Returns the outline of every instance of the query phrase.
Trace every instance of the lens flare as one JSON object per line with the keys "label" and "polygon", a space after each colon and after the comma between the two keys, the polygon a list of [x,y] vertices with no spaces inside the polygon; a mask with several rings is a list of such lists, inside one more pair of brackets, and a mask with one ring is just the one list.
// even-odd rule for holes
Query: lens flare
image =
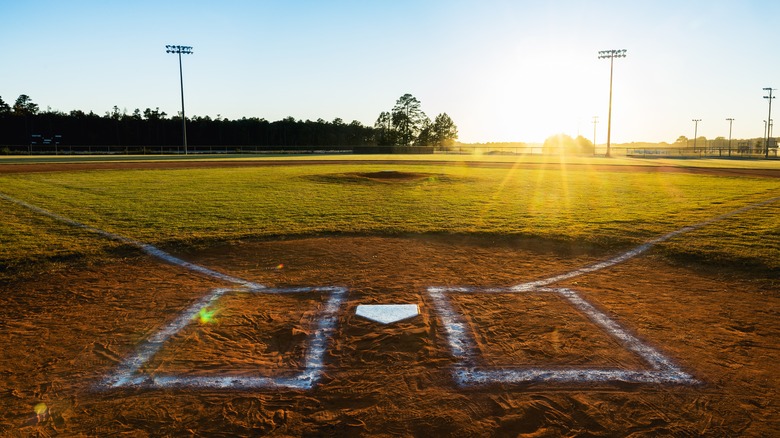
{"label": "lens flare", "polygon": [[197,316],[201,324],[207,324],[213,322],[216,314],[216,310],[210,310],[206,308],[202,308],[199,312]]}
{"label": "lens flare", "polygon": [[280,263],[280,264],[276,266],[277,271],[278,270],[282,270],[284,268],[284,264]]}

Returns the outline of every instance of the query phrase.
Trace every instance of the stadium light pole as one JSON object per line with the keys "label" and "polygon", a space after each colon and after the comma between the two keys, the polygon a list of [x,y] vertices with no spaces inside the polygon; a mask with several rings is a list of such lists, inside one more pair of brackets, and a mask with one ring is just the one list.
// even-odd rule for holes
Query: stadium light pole
{"label": "stadium light pole", "polygon": [[592,122],[594,126],[593,136],[594,154],[595,156],[596,152],[596,126],[599,122],[598,121],[598,116],[593,116],[593,122]]}
{"label": "stadium light pole", "polygon": [[733,121],[736,119],[732,118],[726,118],[727,121],[729,121],[729,135],[728,146],[729,156],[731,156],[732,146],[731,148],[732,140],[732,127]]}
{"label": "stadium light pole", "polygon": [[606,157],[610,157],[611,139],[611,123],[612,101],[613,68],[614,60],[616,58],[622,58],[626,57],[626,49],[620,49],[616,50],[609,50],[599,51],[598,59],[610,59],[610,83],[609,100],[608,123],[607,146]]}
{"label": "stadium light pole", "polygon": [[694,153],[696,152],[697,136],[698,122],[702,121],[700,120],[702,119],[692,119],[692,120],[695,124],[694,143],[693,147],[693,151]]}
{"label": "stadium light pole", "polygon": [[180,69],[180,85],[181,89],[182,117],[183,141],[185,155],[188,154],[187,146],[186,127],[186,122],[184,101],[183,78],[181,55],[184,54],[192,54],[192,46],[166,45],[166,53],[173,53],[178,54],[179,65]]}
{"label": "stadium light pole", "polygon": [[772,122],[771,113],[772,99],[774,98],[773,93],[776,89],[769,87],[763,88],[764,91],[768,91],[768,95],[762,97],[768,99],[769,109],[767,120],[768,120],[768,125],[766,129],[765,154],[765,158],[769,158],[769,140],[771,136]]}

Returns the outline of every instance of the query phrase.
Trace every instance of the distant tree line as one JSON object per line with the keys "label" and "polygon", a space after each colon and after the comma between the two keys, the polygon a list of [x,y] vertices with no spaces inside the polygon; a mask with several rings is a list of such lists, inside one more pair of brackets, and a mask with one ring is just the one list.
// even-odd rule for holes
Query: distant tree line
{"label": "distant tree line", "polygon": [[[291,117],[272,122],[255,117],[231,120],[218,116],[213,119],[208,116],[187,118],[187,143],[194,146],[351,146],[384,144],[407,145],[450,145],[457,137],[457,128],[447,114],[440,114],[433,123],[419,110],[419,102],[409,94],[405,94],[394,107],[387,126],[365,126],[357,120],[347,123],[338,117],[332,121],[319,120],[297,120]],[[182,143],[181,116],[170,116],[156,108],[136,109],[130,113],[115,106],[103,115],[74,110],[67,113],[48,109],[42,112],[29,96],[22,94],[11,107],[0,96],[0,145],[26,145],[34,141],[34,134],[50,139],[59,134],[61,144],[81,145],[160,146],[176,146]]]}

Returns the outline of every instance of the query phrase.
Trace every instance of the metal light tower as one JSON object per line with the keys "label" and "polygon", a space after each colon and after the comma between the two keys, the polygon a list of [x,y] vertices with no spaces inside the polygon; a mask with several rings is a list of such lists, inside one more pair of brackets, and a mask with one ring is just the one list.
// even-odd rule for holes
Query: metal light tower
{"label": "metal light tower", "polygon": [[725,120],[729,121],[729,135],[728,146],[729,156],[731,156],[731,149],[732,131],[732,127],[733,121],[736,119],[732,118],[728,118]]}
{"label": "metal light tower", "polygon": [[768,95],[763,97],[768,100],[769,106],[769,111],[767,119],[769,121],[768,125],[766,129],[765,154],[765,158],[769,158],[769,140],[771,137],[772,122],[771,113],[771,105],[773,97],[773,91],[777,89],[773,89],[770,87],[766,87],[768,88],[763,88],[764,91],[768,91]]}
{"label": "metal light tower", "polygon": [[599,51],[598,59],[609,58],[610,60],[610,84],[609,101],[608,124],[607,146],[606,155],[608,157],[610,156],[611,138],[611,123],[612,101],[613,66],[615,58],[622,58],[626,56],[626,49],[620,49],[618,50],[609,50]]}
{"label": "metal light tower", "polygon": [[692,120],[695,124],[694,143],[693,148],[695,154],[696,151],[697,135],[698,123],[699,121],[700,123],[701,119],[692,119]]}
{"label": "metal light tower", "polygon": [[593,137],[594,154],[595,156],[596,150],[596,126],[598,122],[598,116],[593,116],[593,122],[592,122],[594,126]]}
{"label": "metal light tower", "polygon": [[166,53],[173,53],[178,54],[180,71],[181,98],[182,108],[182,117],[183,139],[184,151],[185,155],[188,153],[187,148],[186,125],[186,119],[185,115],[183,81],[183,77],[181,55],[184,54],[192,54],[192,46],[166,45]]}

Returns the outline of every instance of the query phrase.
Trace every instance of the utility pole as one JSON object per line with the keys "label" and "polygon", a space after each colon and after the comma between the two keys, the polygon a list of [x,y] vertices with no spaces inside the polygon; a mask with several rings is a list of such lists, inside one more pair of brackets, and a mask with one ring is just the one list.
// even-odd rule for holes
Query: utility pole
{"label": "utility pole", "polygon": [[173,53],[178,54],[180,73],[181,98],[182,110],[181,112],[182,120],[183,140],[184,152],[186,156],[188,154],[187,147],[186,126],[186,122],[184,101],[183,78],[181,55],[184,54],[192,54],[192,46],[166,45],[166,53]]}
{"label": "utility pole", "polygon": [[610,152],[611,144],[611,124],[612,102],[613,67],[615,57],[616,58],[622,58],[626,57],[626,49],[620,49],[616,50],[611,50],[599,51],[598,59],[610,59],[610,83],[609,100],[608,123],[607,145],[606,156],[610,158],[611,150]]}
{"label": "utility pole", "polygon": [[773,93],[776,89],[769,87],[763,88],[764,91],[768,91],[768,95],[763,97],[768,100],[769,107],[768,118],[767,116],[768,125],[766,129],[765,154],[765,158],[769,158],[769,141],[771,137],[772,122],[771,113],[772,99],[774,98]]}
{"label": "utility pole", "polygon": [[592,122],[594,127],[593,134],[594,156],[596,153],[596,126],[598,122],[598,116],[593,116],[593,122]]}
{"label": "utility pole", "polygon": [[729,154],[728,152],[729,157],[731,156],[731,152],[732,150],[731,146],[732,136],[732,124],[734,120],[734,118],[728,118],[725,120],[729,121],[729,131],[728,150]]}
{"label": "utility pole", "polygon": [[692,119],[692,120],[695,124],[694,143],[693,147],[693,151],[694,153],[696,152],[697,136],[698,122],[702,121],[700,120],[702,119]]}

